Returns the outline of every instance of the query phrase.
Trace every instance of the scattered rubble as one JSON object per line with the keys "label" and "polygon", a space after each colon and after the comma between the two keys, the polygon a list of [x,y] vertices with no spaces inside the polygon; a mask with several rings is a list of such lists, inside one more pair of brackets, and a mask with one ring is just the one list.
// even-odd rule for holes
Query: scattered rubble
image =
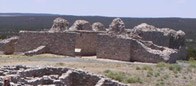
{"label": "scattered rubble", "polygon": [[78,70],[66,68],[62,68],[46,67],[29,67],[18,65],[16,66],[5,66],[1,68],[0,67],[0,71],[2,71],[2,73],[0,76],[0,86],[30,86],[28,85],[33,86],[47,85],[60,86],[128,86],[125,84],[121,83],[117,81],[112,80],[103,76],[98,75],[82,71],[83,70]]}

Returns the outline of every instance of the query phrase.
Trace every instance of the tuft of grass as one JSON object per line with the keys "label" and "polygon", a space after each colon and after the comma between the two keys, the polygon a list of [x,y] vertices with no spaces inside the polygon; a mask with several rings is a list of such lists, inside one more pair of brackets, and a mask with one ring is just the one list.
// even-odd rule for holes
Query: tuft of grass
{"label": "tuft of grass", "polygon": [[122,82],[125,77],[125,74],[121,72],[115,72],[110,70],[106,70],[105,72],[104,70],[105,75],[110,78],[118,81]]}
{"label": "tuft of grass", "polygon": [[164,62],[161,62],[157,64],[156,67],[161,67],[159,68],[163,67],[167,67],[168,64]]}
{"label": "tuft of grass", "polygon": [[104,74],[108,77],[115,80],[126,83],[142,83],[142,80],[138,77],[134,77],[128,74],[121,72],[114,71],[108,70],[106,70],[105,72],[104,70]]}
{"label": "tuft of grass", "polygon": [[180,65],[176,64],[171,64],[170,66],[169,64],[169,68],[168,66],[169,70],[170,70],[174,72],[175,73],[181,72],[182,68]]}
{"label": "tuft of grass", "polygon": [[196,60],[189,60],[189,65],[190,63],[189,67],[192,68],[196,68]]}
{"label": "tuft of grass", "polygon": [[142,69],[145,70],[153,71],[152,67],[145,65],[145,67],[144,65]]}
{"label": "tuft of grass", "polygon": [[156,73],[154,73],[155,78],[156,77],[160,76],[160,73],[158,72]]}
{"label": "tuft of grass", "polygon": [[137,66],[136,69],[137,70],[141,70],[141,68]]}
{"label": "tuft of grass", "polygon": [[148,71],[147,73],[147,77],[152,77],[153,76],[153,72],[152,71]]}
{"label": "tuft of grass", "polygon": [[169,75],[167,74],[163,76],[163,79],[168,79],[169,77]]}
{"label": "tuft of grass", "polygon": [[65,66],[65,64],[61,62],[55,64],[58,66]]}
{"label": "tuft of grass", "polygon": [[138,77],[128,77],[126,81],[128,83],[143,83],[141,79]]}

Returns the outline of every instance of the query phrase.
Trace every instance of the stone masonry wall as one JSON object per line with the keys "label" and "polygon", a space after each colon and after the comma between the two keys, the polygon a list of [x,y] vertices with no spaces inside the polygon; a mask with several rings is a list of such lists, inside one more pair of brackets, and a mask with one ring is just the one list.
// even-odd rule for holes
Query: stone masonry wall
{"label": "stone masonry wall", "polygon": [[162,46],[166,46],[169,47],[170,41],[170,37],[168,36],[164,36],[164,33],[160,32],[154,32],[156,31],[152,32],[146,32],[140,33],[140,37],[141,36],[143,40],[147,41],[151,41],[155,44]]}
{"label": "stone masonry wall", "polygon": [[5,66],[0,68],[1,73],[0,76],[0,86],[129,86],[127,85],[122,83],[108,78],[107,77],[91,73],[85,71],[67,68],[63,68],[47,67],[28,67],[21,65],[18,65],[14,66]]}
{"label": "stone masonry wall", "polygon": [[22,31],[24,32],[20,32],[19,38],[20,37],[16,45],[15,50],[17,52],[23,52],[30,51],[39,47],[40,46],[45,46],[49,49],[45,52],[48,53],[61,55],[74,56],[75,54],[74,49],[75,51],[75,45],[76,33],[70,32],[63,32],[53,33],[45,32],[29,31]]}
{"label": "stone masonry wall", "polygon": [[97,34],[101,32],[87,31],[83,31],[79,30],[81,31],[77,30],[79,31],[73,31],[79,33],[79,35],[77,35],[75,48],[81,49],[81,53],[80,51],[79,55],[96,55],[97,43]]}
{"label": "stone masonry wall", "polygon": [[178,52],[172,49],[170,49],[166,47],[161,47],[149,42],[138,40],[130,38],[124,38],[117,36],[113,36],[105,34],[100,34],[98,35],[97,54],[97,58],[109,59],[125,61],[133,61],[144,62],[148,62],[155,63],[165,61],[163,62],[175,63],[177,59],[178,60],[179,60],[183,59],[178,57],[182,56],[180,51],[178,51]]}
{"label": "stone masonry wall", "polygon": [[131,45],[130,40],[122,39],[123,38],[118,38],[106,35],[100,34],[102,35],[98,35],[97,41],[98,39],[97,50],[97,58],[100,58],[111,59],[125,61],[130,61],[130,57],[131,53],[130,52],[131,48],[130,47]]}

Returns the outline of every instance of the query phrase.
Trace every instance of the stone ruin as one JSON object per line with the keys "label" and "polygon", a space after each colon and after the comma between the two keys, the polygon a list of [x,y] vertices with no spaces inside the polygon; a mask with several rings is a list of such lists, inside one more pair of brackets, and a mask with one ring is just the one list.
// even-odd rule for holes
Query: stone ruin
{"label": "stone ruin", "polygon": [[92,27],[93,31],[106,31],[106,30],[105,26],[101,23],[100,22],[96,22],[92,24]]}
{"label": "stone ruin", "polygon": [[77,70],[68,68],[64,68],[46,67],[28,67],[20,65],[16,65],[18,66],[5,66],[0,68],[0,86],[41,86],[45,85],[50,86],[129,86],[127,85],[114,80],[112,80],[103,76],[90,73],[81,70]]}
{"label": "stone ruin", "polygon": [[154,63],[161,62],[166,62],[173,63],[177,61],[175,60],[184,60],[186,59],[185,42],[185,33],[182,31],[177,31],[167,28],[157,28],[151,25],[145,24],[141,24],[133,28],[134,29],[125,30],[125,26],[122,20],[118,18],[114,19],[110,26],[108,33],[105,33],[99,34],[98,38],[97,53],[97,57],[100,58],[112,59],[125,61],[129,61],[150,62]]}
{"label": "stone ruin", "polygon": [[45,53],[49,53],[68,56],[87,55],[95,55],[98,57],[96,58],[111,59],[125,61],[130,61],[149,62],[153,63],[162,62],[166,62],[173,63],[177,60],[182,60],[186,59],[185,38],[185,34],[182,30],[177,31],[167,28],[158,28],[154,26],[150,25],[144,23],[137,26],[132,29],[126,29],[123,21],[119,18],[114,19],[107,29],[102,23],[97,22],[92,25],[86,20],[76,20],[72,26],[68,28],[69,24],[68,21],[62,18],[56,18],[52,27],[49,31],[21,31],[18,37],[14,38],[6,39],[0,42],[0,50],[6,54],[11,54],[15,52],[21,52],[27,55],[33,55]]}
{"label": "stone ruin", "polygon": [[61,18],[57,18],[53,21],[53,25],[52,28],[48,31],[51,32],[62,32],[66,30],[68,30],[69,24],[70,23],[66,20]]}
{"label": "stone ruin", "polygon": [[70,31],[83,30],[92,30],[91,25],[88,21],[84,20],[76,20],[73,25],[69,28]]}

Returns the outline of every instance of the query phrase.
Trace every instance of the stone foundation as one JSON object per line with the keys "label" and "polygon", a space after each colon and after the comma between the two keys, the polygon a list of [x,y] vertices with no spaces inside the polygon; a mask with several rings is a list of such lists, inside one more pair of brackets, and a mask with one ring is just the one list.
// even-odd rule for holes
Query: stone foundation
{"label": "stone foundation", "polygon": [[7,85],[16,86],[27,86],[31,85],[34,86],[43,85],[62,86],[128,86],[125,84],[123,84],[119,82],[106,78],[103,76],[98,75],[86,72],[80,70],[76,70],[67,68],[56,68],[50,67],[42,68],[32,67],[28,67],[19,65],[17,66],[6,66],[2,68],[0,68],[1,73],[0,76],[0,85],[2,86],[4,85],[9,86]]}

